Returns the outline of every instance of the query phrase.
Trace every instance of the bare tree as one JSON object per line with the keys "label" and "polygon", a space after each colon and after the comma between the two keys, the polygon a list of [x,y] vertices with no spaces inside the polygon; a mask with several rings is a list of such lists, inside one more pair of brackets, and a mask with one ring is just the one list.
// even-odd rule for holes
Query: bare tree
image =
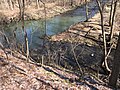
{"label": "bare tree", "polygon": [[28,42],[27,33],[24,26],[24,18],[25,4],[25,0],[18,0],[19,7],[20,13],[20,20],[22,20],[22,28],[24,32],[25,46],[25,47],[27,58],[28,61],[29,53],[29,49]]}
{"label": "bare tree", "polygon": [[36,8],[39,9],[39,0],[36,0]]}
{"label": "bare tree", "polygon": [[115,53],[114,58],[113,64],[112,71],[111,75],[109,79],[109,85],[115,87],[116,87],[117,81],[119,75],[120,69],[120,35],[119,33],[119,37],[116,49]]}
{"label": "bare tree", "polygon": [[88,21],[88,2],[87,4],[88,0],[85,0],[85,4],[86,14],[86,21]]}
{"label": "bare tree", "polygon": [[111,6],[109,19],[109,26],[111,26],[111,21],[112,23],[111,19],[112,21],[111,17],[112,19],[113,9],[113,4],[114,0],[111,1]]}
{"label": "bare tree", "polygon": [[18,0],[19,10],[20,10],[19,15],[20,21],[22,17],[22,0]]}
{"label": "bare tree", "polygon": [[96,1],[98,5],[99,10],[101,18],[101,26],[103,39],[103,56],[102,63],[101,63],[103,68],[105,68],[109,73],[110,71],[110,70],[108,66],[107,59],[106,55],[107,57],[107,52],[106,41],[106,36],[104,28],[104,24],[103,13],[103,7],[100,2],[101,1],[97,0]]}
{"label": "bare tree", "polygon": [[47,27],[46,22],[47,14],[46,10],[46,6],[45,2],[44,2],[41,0],[40,1],[44,6],[44,13],[45,25],[44,24],[45,28],[45,37],[46,35],[47,31],[46,33],[47,28],[46,25]]}
{"label": "bare tree", "polygon": [[[114,20],[115,20],[116,8],[117,8],[117,3],[118,3],[118,0],[115,1],[113,6],[114,6],[114,8],[112,8],[112,6],[111,6],[111,9],[113,9],[113,10],[111,10],[112,13],[110,14],[111,16],[110,16],[111,18],[110,18],[111,20],[109,20],[109,23],[111,27],[110,27],[110,37],[109,37],[109,41],[111,42],[112,38],[113,38],[113,34],[114,34]],[[113,4],[113,2],[112,3]],[[113,11],[113,12],[112,12]]]}

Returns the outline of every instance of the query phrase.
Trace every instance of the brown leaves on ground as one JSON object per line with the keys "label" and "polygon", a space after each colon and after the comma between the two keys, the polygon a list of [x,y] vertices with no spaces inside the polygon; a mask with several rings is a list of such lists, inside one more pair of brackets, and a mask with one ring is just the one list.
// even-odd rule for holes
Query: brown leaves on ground
{"label": "brown leaves on ground", "polygon": [[26,61],[24,56],[18,53],[16,55],[14,54],[12,55],[8,54],[9,58],[8,61],[6,58],[5,60],[5,55],[3,51],[1,49],[0,52],[0,90],[89,90],[93,89],[98,90],[112,90],[104,86],[99,84],[89,76],[84,76],[85,82],[79,80],[79,77],[73,73],[71,73],[65,69],[63,70],[57,67],[43,66],[42,67],[33,63],[27,62]]}
{"label": "brown leaves on ground", "polygon": [[[25,20],[37,20],[43,18],[45,18],[44,7],[42,3],[42,6],[39,8],[34,7],[37,5],[34,3],[32,3],[34,4],[27,7],[26,5],[25,12]],[[0,24],[5,23],[10,23],[14,21],[19,21],[19,13],[20,11],[18,7],[16,7],[12,10],[6,9],[1,9],[0,12]],[[70,7],[56,5],[56,3],[46,3],[46,14],[47,16],[45,17],[49,18],[52,17],[56,15],[58,15],[71,9]]]}
{"label": "brown leaves on ground", "polygon": [[[71,42],[80,41],[82,43],[84,39],[84,38],[92,40],[90,42],[94,41],[97,42],[101,37],[102,32],[101,28],[100,19],[100,15],[98,12],[97,14],[88,20],[88,22],[80,22],[70,26],[68,30],[65,32],[61,33],[57,35],[53,35],[51,38],[52,41],[60,41],[65,40],[63,41],[68,41],[70,40]],[[114,26],[114,35],[117,35],[118,37],[119,34],[120,20],[119,21],[120,15],[120,7],[118,7],[116,14],[116,16]],[[104,27],[106,35],[108,35],[110,32],[110,27],[108,23],[109,21],[109,12],[111,11],[106,11],[108,12],[104,12]],[[72,37],[72,41],[71,39]]]}

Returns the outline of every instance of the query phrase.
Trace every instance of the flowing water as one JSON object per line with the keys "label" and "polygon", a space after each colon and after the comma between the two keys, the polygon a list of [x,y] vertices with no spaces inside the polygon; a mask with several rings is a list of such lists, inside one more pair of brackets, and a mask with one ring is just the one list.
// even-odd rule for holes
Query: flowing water
{"label": "flowing water", "polygon": [[[57,34],[63,32],[68,29],[70,25],[80,22],[85,21],[86,19],[85,5],[83,5],[73,10],[67,12],[58,16],[56,16],[52,18],[50,18],[46,20],[46,25],[45,24],[45,20],[29,21],[25,21],[25,28],[27,32],[29,43],[30,48],[37,47],[37,45],[41,44],[41,41],[44,39],[39,39],[46,34],[47,36],[48,34],[48,36]],[[13,33],[14,32],[16,34],[17,42],[22,43],[24,42],[24,35],[23,31],[21,27],[22,26],[21,22],[17,23],[12,23],[4,27],[5,34],[10,38],[12,39]],[[97,5],[96,5],[95,1],[91,1],[93,2],[88,3],[89,11],[89,18],[90,18],[95,15],[98,11]],[[45,28],[46,26],[46,31],[45,32]]]}

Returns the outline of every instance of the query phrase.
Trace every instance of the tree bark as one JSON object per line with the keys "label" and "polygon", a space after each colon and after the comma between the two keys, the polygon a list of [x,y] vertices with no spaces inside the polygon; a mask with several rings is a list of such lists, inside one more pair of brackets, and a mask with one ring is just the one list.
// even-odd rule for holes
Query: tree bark
{"label": "tree bark", "polygon": [[116,87],[117,81],[119,75],[120,67],[120,34],[119,32],[119,37],[116,49],[115,53],[114,58],[113,64],[112,71],[111,75],[109,79],[109,85],[115,87]]}
{"label": "tree bark", "polygon": [[39,9],[39,0],[36,0],[36,8]]}
{"label": "tree bark", "polygon": [[22,28],[24,33],[25,47],[25,48],[27,59],[28,62],[29,54],[29,47],[28,42],[27,33],[24,26],[25,22],[24,21],[24,16],[25,4],[25,0],[18,0],[20,12],[20,17],[22,21]]}
{"label": "tree bark", "polygon": [[101,5],[99,0],[96,0],[98,5],[99,10],[101,18],[101,26],[103,38],[103,45],[104,43],[103,48],[103,57],[101,65],[102,63],[102,67],[105,67],[106,71],[110,72],[110,70],[107,63],[107,57],[106,59],[107,52],[106,41],[106,37],[104,27],[103,13],[103,8],[102,10],[103,7]]}
{"label": "tree bark", "polygon": [[116,11],[117,5],[118,0],[116,0],[114,6],[112,18],[111,22],[110,35],[109,39],[110,43],[113,37],[114,31],[114,23]]}
{"label": "tree bark", "polygon": [[88,5],[87,0],[85,0],[85,4],[86,14],[86,21],[88,21]]}
{"label": "tree bark", "polygon": [[111,5],[110,13],[109,22],[109,26],[111,26],[111,21],[112,23],[111,19],[112,21],[112,16],[113,12],[112,14],[113,10],[113,4],[114,0],[112,0]]}
{"label": "tree bark", "polygon": [[22,17],[22,1],[20,0],[18,0],[19,10],[20,10],[19,15],[20,21]]}

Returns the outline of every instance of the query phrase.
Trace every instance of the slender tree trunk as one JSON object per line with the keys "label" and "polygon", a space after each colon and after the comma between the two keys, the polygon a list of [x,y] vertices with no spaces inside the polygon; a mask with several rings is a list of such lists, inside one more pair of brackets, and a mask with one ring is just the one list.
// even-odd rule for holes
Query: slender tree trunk
{"label": "slender tree trunk", "polygon": [[101,65],[102,63],[102,67],[106,67],[105,68],[109,73],[110,71],[110,70],[108,66],[107,59],[106,57],[107,53],[106,41],[106,37],[104,27],[103,13],[103,8],[102,10],[103,7],[101,5],[99,0],[96,0],[98,5],[99,10],[101,18],[101,26],[103,38],[103,45],[104,43],[103,48],[103,59]]}
{"label": "slender tree trunk", "polygon": [[45,2],[44,2],[41,0],[40,0],[41,2],[44,6],[44,13],[45,25],[44,24],[45,28],[45,37],[47,33],[47,28],[46,17],[47,17],[46,6]]}
{"label": "slender tree trunk", "polygon": [[36,8],[39,9],[39,0],[36,0]]}
{"label": "slender tree trunk", "polygon": [[[21,6],[23,7],[20,7],[20,14],[23,14],[21,15],[20,15],[22,20],[22,28],[24,32],[25,45],[26,54],[27,58],[27,62],[28,61],[29,55],[29,47],[28,42],[27,33],[24,26],[24,16],[25,4],[24,0],[22,0],[21,3],[19,1],[20,5]],[[22,5],[21,4],[22,2]]]}
{"label": "slender tree trunk", "polygon": [[85,0],[85,4],[86,14],[86,21],[88,21],[88,5],[87,0]]}
{"label": "slender tree trunk", "polygon": [[18,0],[18,3],[20,12],[19,17],[21,21],[22,15],[22,0]]}
{"label": "slender tree trunk", "polygon": [[110,13],[109,22],[109,26],[111,26],[111,21],[112,23],[111,19],[112,21],[112,16],[113,12],[112,14],[113,10],[113,4],[114,0],[112,0],[111,5]]}
{"label": "slender tree trunk", "polygon": [[113,64],[112,71],[111,75],[109,79],[109,85],[115,87],[116,87],[117,81],[119,75],[120,69],[120,35],[119,33],[119,37],[116,49],[115,53],[114,58]]}
{"label": "slender tree trunk", "polygon": [[118,0],[116,0],[114,6],[112,19],[111,22],[112,20],[111,24],[110,33],[109,41],[111,42],[112,38],[113,38],[114,30],[114,23],[116,11],[117,5]]}

